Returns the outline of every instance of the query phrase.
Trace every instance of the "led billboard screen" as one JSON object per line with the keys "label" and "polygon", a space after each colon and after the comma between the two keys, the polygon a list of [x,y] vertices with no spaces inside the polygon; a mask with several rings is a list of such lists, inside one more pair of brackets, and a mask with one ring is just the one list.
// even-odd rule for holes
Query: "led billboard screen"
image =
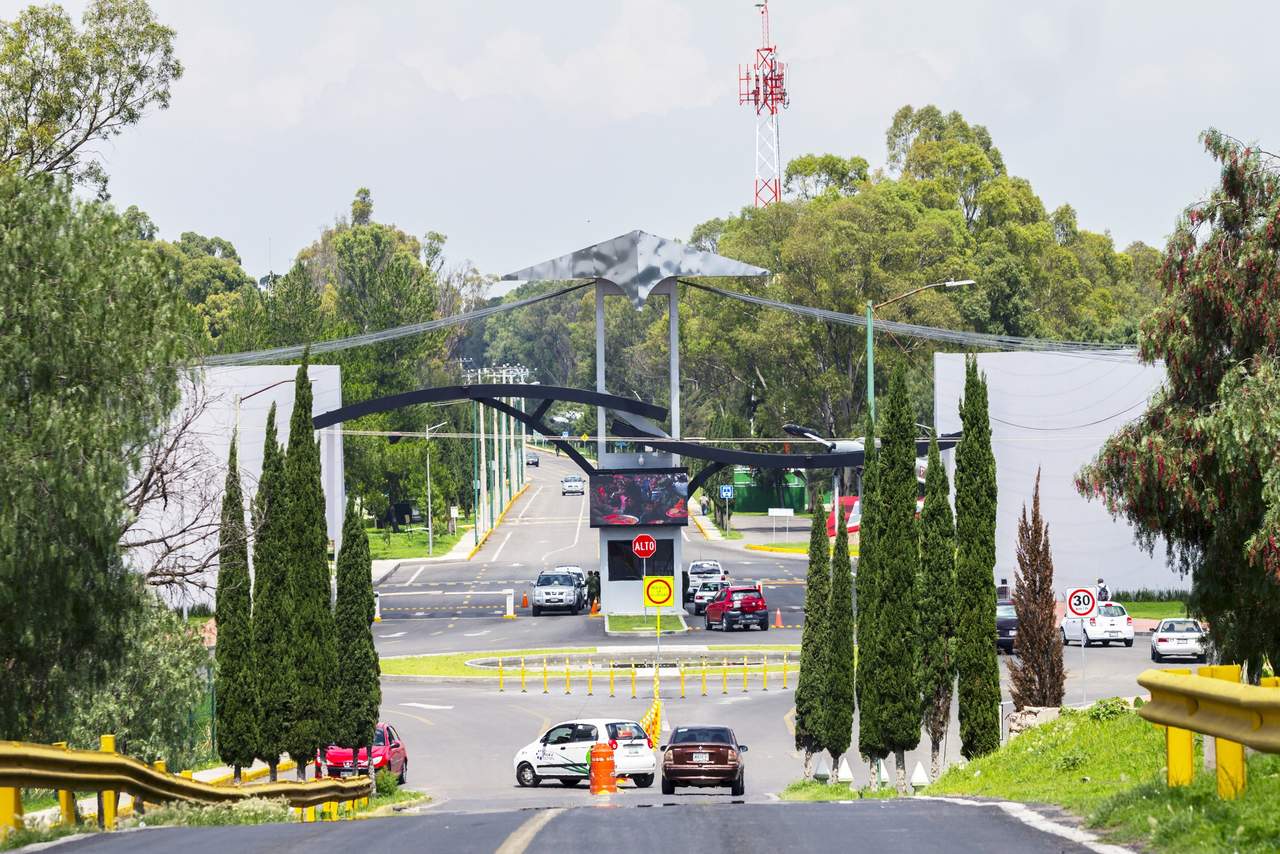
{"label": "led billboard screen", "polygon": [[591,527],[602,527],[642,525],[688,525],[687,497],[688,489],[688,477],[686,469],[662,469],[601,472],[591,476],[589,498]]}

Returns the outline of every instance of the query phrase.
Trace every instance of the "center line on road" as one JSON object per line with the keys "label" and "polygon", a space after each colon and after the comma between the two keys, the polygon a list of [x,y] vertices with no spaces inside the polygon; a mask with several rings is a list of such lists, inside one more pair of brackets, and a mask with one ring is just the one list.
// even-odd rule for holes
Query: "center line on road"
{"label": "center line on road", "polygon": [[542,828],[563,811],[559,807],[536,812],[507,837],[494,854],[523,854],[528,848]]}

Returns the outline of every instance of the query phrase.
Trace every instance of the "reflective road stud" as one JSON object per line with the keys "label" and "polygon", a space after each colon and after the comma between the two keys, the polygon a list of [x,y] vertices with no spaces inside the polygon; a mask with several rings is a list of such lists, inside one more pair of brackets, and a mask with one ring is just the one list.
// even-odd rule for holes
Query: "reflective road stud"
{"label": "reflective road stud", "polygon": [[[1166,736],[1167,762],[1167,786],[1172,787],[1191,785],[1194,777],[1194,760],[1193,731],[1174,727],[1164,727]],[[1165,672],[1183,675],[1191,675],[1191,669],[1170,669]]]}
{"label": "reflective road stud", "polygon": [[[1243,794],[1246,786],[1246,766],[1243,744],[1222,738],[1215,738],[1217,791],[1220,798],[1233,799]],[[1239,684],[1241,669],[1239,665],[1216,665],[1200,667],[1198,673],[1202,677],[1214,678]]]}

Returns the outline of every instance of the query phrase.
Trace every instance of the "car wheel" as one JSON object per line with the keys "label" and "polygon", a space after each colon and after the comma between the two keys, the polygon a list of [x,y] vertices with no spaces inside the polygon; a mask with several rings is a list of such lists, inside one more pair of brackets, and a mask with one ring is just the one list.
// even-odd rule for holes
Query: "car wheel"
{"label": "car wheel", "polygon": [[1086,631],[1082,630],[1082,638],[1081,642],[1084,647],[1089,647],[1093,645],[1093,643],[1090,639]]}
{"label": "car wheel", "polygon": [[562,786],[570,788],[575,787],[580,782],[580,778],[560,778],[560,782]]}
{"label": "car wheel", "polygon": [[732,785],[731,792],[732,796],[739,797],[743,796],[745,792],[745,772],[740,772],[737,778]]}
{"label": "car wheel", "polygon": [[1151,651],[1151,661],[1158,663],[1162,661],[1162,656],[1153,648]]}
{"label": "car wheel", "polygon": [[1108,640],[1102,640],[1101,642],[1102,646],[1107,647],[1111,646],[1110,645],[1110,641]]}
{"label": "car wheel", "polygon": [[1065,647],[1069,645],[1069,642],[1064,628],[1060,629],[1062,644]]}
{"label": "car wheel", "polygon": [[769,629],[769,625],[767,619],[758,624],[761,631],[766,631]]}
{"label": "car wheel", "polygon": [[639,788],[647,788],[651,786],[654,780],[654,774],[647,774],[645,775],[635,775],[631,778],[634,784]]}
{"label": "car wheel", "polygon": [[520,764],[516,771],[516,779],[519,786],[524,787],[536,787],[541,783],[541,778],[535,773],[533,768],[529,763],[525,762]]}
{"label": "car wheel", "polygon": [[534,605],[531,609],[531,613],[533,617],[541,616],[541,610],[538,606]]}
{"label": "car wheel", "polygon": [[1127,648],[1132,647],[1134,642],[1133,639],[1128,639],[1124,641],[1124,646]]}
{"label": "car wheel", "polygon": [[664,776],[661,781],[661,790],[663,795],[673,795],[675,791],[675,787],[673,783]]}
{"label": "car wheel", "polygon": [[407,772],[408,762],[407,764],[407,758],[402,761],[402,765],[397,779],[398,785],[405,785],[407,781]]}
{"label": "car wheel", "polygon": [[576,606],[571,611],[572,615],[576,616],[580,614],[581,610],[581,608]]}
{"label": "car wheel", "polygon": [[713,630],[713,625],[710,617],[707,613],[704,617],[704,630],[709,632]]}

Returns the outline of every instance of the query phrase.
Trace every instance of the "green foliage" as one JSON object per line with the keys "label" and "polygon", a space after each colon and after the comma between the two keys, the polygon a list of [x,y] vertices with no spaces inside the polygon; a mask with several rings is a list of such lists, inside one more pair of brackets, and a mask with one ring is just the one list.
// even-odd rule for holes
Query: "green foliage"
{"label": "green foliage", "polygon": [[925,499],[920,521],[920,571],[917,577],[917,596],[920,638],[919,650],[920,658],[919,674],[924,728],[929,734],[934,752],[939,748],[950,722],[950,711],[956,675],[956,622],[955,529],[951,507],[947,474],[941,461],[936,435],[931,439],[926,475]]}
{"label": "green foliage", "polygon": [[[838,512],[837,534],[831,560],[829,605],[825,616],[828,623],[828,640],[824,652],[822,674],[826,681],[822,696],[822,744],[832,757],[834,767],[838,765],[839,757],[848,751],[852,738],[852,727],[856,698],[856,663],[854,649],[854,627],[852,574],[845,514],[842,507]],[[822,519],[822,533],[825,541],[825,519]],[[815,523],[821,514],[814,513]]]}
{"label": "green foliage", "polygon": [[1118,697],[1111,697],[1098,700],[1084,712],[1091,721],[1105,721],[1114,719],[1130,713],[1132,708],[1127,701]]}
{"label": "green foliage", "polygon": [[339,729],[336,695],[338,668],[327,535],[319,450],[312,427],[313,395],[307,372],[309,357],[305,352],[294,382],[295,392],[284,472],[285,544],[293,596],[292,652],[297,680],[293,701],[293,721],[287,744],[288,753],[295,757],[311,756],[332,742]]}
{"label": "green foliage", "polygon": [[146,0],[93,0],[85,10],[80,31],[60,5],[28,6],[13,20],[0,23],[0,104],[2,144],[0,160],[25,178],[40,174],[66,175],[97,190],[100,198],[106,198],[107,176],[96,158],[105,143],[139,121],[149,107],[168,108],[171,84],[184,73],[173,52],[174,30],[157,23]]}
{"label": "green foliage", "polygon": [[289,747],[296,699],[298,678],[294,658],[294,614],[295,602],[289,568],[289,538],[283,453],[278,445],[274,402],[268,413],[265,435],[262,472],[253,504],[254,529],[253,654],[258,680],[258,757],[273,764]]}
{"label": "green foliage", "polygon": [[119,747],[148,762],[163,758],[174,768],[187,767],[210,753],[209,732],[196,723],[197,706],[206,698],[207,671],[212,664],[199,636],[177,615],[133,582],[135,601],[125,612],[125,636],[113,652],[111,666],[105,682],[92,690],[81,688],[74,696],[69,725],[58,737],[77,748],[96,749],[101,734],[115,733]]}
{"label": "green foliage", "polygon": [[349,500],[343,529],[341,549],[337,559],[337,590],[334,619],[337,636],[337,659],[340,664],[336,682],[338,728],[333,737],[337,743],[348,746],[368,745],[372,743],[381,700],[379,663],[372,632],[375,607],[368,537],[354,502]]}
{"label": "green foliage", "polygon": [[865,453],[862,483],[859,559],[855,590],[857,658],[856,689],[859,718],[858,747],[861,755],[870,759],[883,759],[887,754],[878,688],[881,682],[876,672],[886,665],[879,631],[881,606],[879,581],[883,570],[880,551],[884,514],[880,486],[881,466],[873,420],[868,412],[864,429]]}
{"label": "green foliage", "polygon": [[878,486],[879,510],[883,514],[877,533],[877,614],[877,650],[881,657],[870,677],[878,681],[874,691],[885,747],[892,753],[916,748],[921,735],[921,700],[919,674],[920,646],[916,585],[919,563],[919,534],[916,527],[915,422],[908,400],[904,372],[898,368],[892,376],[887,404],[883,413],[884,437],[878,457]]}
{"label": "green foliage", "polygon": [[121,500],[129,474],[139,464],[139,452],[178,403],[176,365],[188,352],[180,304],[157,283],[168,275],[164,263],[130,236],[123,221],[105,205],[78,201],[68,181],[45,177],[22,179],[0,168],[0,348],[0,419],[5,437],[0,446],[0,648],[5,676],[0,681],[0,738],[59,741],[71,694],[90,690],[118,650],[131,597],[117,544],[128,523]]}
{"label": "green foliage", "polygon": [[1018,528],[1017,558],[1019,567],[1013,594],[1013,601],[1018,619],[1016,643],[1017,656],[1009,661],[1011,696],[1017,709],[1029,706],[1056,707],[1062,703],[1065,683],[1063,651],[1057,624],[1054,572],[1047,525],[1040,513],[1038,470],[1029,520],[1025,504]]}
{"label": "green foliage", "polygon": [[1184,214],[1167,244],[1162,271],[1165,297],[1142,324],[1140,355],[1147,363],[1162,361],[1167,373],[1166,388],[1150,402],[1145,413],[1112,436],[1076,480],[1078,490],[1134,524],[1139,541],[1152,550],[1162,538],[1176,567],[1191,577],[1190,614],[1207,620],[1212,639],[1226,660],[1243,661],[1251,675],[1258,672],[1265,657],[1280,661],[1280,466],[1276,466],[1276,449],[1280,444],[1280,339],[1276,334],[1280,283],[1274,272],[1280,260],[1280,182],[1275,159],[1211,129],[1201,137],[1209,153],[1222,165],[1220,186]]}
{"label": "green foliage", "polygon": [[956,489],[957,587],[965,593],[958,597],[957,664],[959,695],[959,717],[963,755],[969,760],[993,751],[999,746],[999,712],[1000,692],[995,631],[995,589],[994,584],[996,492],[995,463],[992,451],[986,384],[979,375],[975,358],[966,360],[966,383],[961,409],[963,435],[956,452]]}
{"label": "green foliage", "polygon": [[795,693],[795,724],[794,735],[796,749],[815,754],[823,748],[824,691],[828,684],[825,669],[830,638],[829,606],[831,585],[828,544],[825,520],[821,513],[815,512],[812,521],[805,595],[805,620],[802,628],[800,672]]}
{"label": "green foliage", "polygon": [[207,804],[192,802],[174,802],[149,809],[140,822],[148,826],[208,826],[253,825],[288,822],[293,820],[293,810],[285,799],[272,799],[252,797],[230,802],[215,804]]}
{"label": "green foliage", "polygon": [[217,618],[216,675],[218,755],[227,764],[246,766],[252,763],[258,749],[258,688],[253,646],[251,584],[248,562],[248,543],[244,520],[244,506],[237,460],[236,438],[232,436],[219,532],[219,560],[216,596]]}
{"label": "green foliage", "polygon": [[375,778],[376,793],[377,797],[384,798],[393,796],[399,791],[399,784],[396,775],[386,769],[376,771]]}

